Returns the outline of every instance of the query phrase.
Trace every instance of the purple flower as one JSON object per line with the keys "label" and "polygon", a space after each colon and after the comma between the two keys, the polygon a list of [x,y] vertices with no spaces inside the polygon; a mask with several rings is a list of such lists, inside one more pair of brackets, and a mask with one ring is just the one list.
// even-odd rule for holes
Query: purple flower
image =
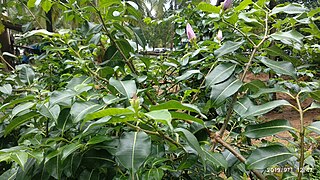
{"label": "purple flower", "polygon": [[224,0],[223,7],[224,10],[229,9],[232,5],[232,0]]}
{"label": "purple flower", "polygon": [[222,41],[223,35],[221,30],[218,30],[217,36],[216,37],[218,41]]}
{"label": "purple flower", "polygon": [[192,39],[196,39],[196,36],[190,24],[188,23],[186,27],[186,31],[189,41],[194,40]]}

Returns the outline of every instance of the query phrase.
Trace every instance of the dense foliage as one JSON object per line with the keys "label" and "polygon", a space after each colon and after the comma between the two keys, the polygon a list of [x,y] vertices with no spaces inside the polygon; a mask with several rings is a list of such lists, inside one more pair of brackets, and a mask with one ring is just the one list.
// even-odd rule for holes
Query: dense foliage
{"label": "dense foliage", "polygon": [[[48,0],[9,1],[3,6],[14,17],[20,17],[16,23],[23,23],[25,33],[16,39],[19,44],[40,43],[43,53],[39,55],[30,55],[30,63],[16,65],[13,71],[0,73],[0,163],[0,179],[181,179],[242,179],[247,178],[256,179],[315,178],[319,173],[319,145],[320,121],[305,124],[304,113],[320,108],[319,58],[320,52],[319,44],[320,32],[318,27],[320,7],[310,9],[300,4],[284,3],[270,9],[267,0],[245,0],[230,7],[216,6],[209,3],[196,1],[188,3],[186,7],[176,11],[169,17],[160,21],[164,24],[173,24],[175,34],[167,37],[174,46],[174,51],[154,55],[140,55],[139,48],[147,45],[144,31],[154,28],[156,21],[143,17],[138,5],[132,1],[110,0],[91,1],[87,0],[54,1]],[[280,110],[284,107],[291,107],[300,117],[300,128],[294,128],[287,119],[273,119],[266,121],[262,115],[274,110]],[[42,14],[54,11],[55,33],[43,29],[45,23]],[[270,79],[264,80],[246,78],[254,74],[270,74]],[[196,37],[188,40],[186,29],[188,22],[192,28]],[[276,133],[288,132],[290,137],[280,141]],[[7,64],[2,56],[10,54],[4,52],[1,56],[2,68]],[[284,95],[288,99],[276,99],[277,95]],[[31,16],[22,16],[28,12]]]}

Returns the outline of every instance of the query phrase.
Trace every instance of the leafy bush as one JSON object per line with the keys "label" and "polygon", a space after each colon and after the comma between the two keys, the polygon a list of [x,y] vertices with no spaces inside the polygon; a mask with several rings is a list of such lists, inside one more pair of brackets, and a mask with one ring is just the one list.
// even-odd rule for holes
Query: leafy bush
{"label": "leafy bush", "polygon": [[[133,2],[111,1],[103,0],[98,7],[88,1],[77,2],[53,2],[57,11],[61,11],[62,18],[67,18],[80,27],[73,29],[60,29],[55,33],[39,30],[28,31],[21,41],[41,36],[45,52],[39,56],[35,56],[32,64],[18,65],[12,73],[1,72],[0,101],[1,142],[0,159],[3,179],[172,179],[222,179],[231,177],[235,179],[252,178],[283,178],[301,177],[311,178],[315,174],[305,173],[306,169],[319,167],[314,158],[314,150],[319,144],[320,123],[305,124],[304,116],[306,112],[320,107],[319,74],[318,54],[319,30],[315,24],[318,20],[319,8],[310,10],[300,4],[281,4],[270,10],[266,0],[251,1],[246,0],[226,10],[204,2],[198,3],[190,3],[187,8],[178,11],[169,21],[175,22],[176,32],[175,39],[176,51],[163,54],[159,56],[143,56],[138,53],[137,45],[145,44],[133,25],[143,17]],[[289,107],[297,111],[300,118],[300,129],[293,128],[288,120],[282,119],[263,120],[262,116],[278,107]],[[264,74],[272,74],[269,80],[249,80],[248,74]],[[291,138],[282,145],[275,135],[281,132],[290,132]],[[193,28],[196,38],[189,41],[184,30],[188,22]],[[286,95],[288,100],[271,98],[274,93]],[[271,135],[276,140],[263,140]],[[35,2],[29,1],[29,8],[33,7]],[[302,102],[313,101],[305,107]],[[216,37],[220,29],[223,36]],[[43,8],[46,1],[42,1]]]}

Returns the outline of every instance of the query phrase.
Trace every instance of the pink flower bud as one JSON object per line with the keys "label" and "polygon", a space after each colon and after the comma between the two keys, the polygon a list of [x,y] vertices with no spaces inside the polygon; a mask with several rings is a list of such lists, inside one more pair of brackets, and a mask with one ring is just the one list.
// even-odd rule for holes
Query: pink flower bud
{"label": "pink flower bud", "polygon": [[222,41],[223,35],[221,30],[219,30],[216,37],[218,41]]}
{"label": "pink flower bud", "polygon": [[196,39],[196,36],[190,24],[188,23],[186,27],[186,31],[189,41],[194,40],[192,39]]}
{"label": "pink flower bud", "polygon": [[229,9],[232,5],[232,0],[224,0],[223,8],[224,10]]}

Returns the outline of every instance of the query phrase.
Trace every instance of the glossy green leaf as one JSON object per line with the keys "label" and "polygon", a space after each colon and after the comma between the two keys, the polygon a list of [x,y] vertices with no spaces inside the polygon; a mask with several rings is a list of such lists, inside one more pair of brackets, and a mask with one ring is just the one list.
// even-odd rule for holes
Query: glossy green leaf
{"label": "glossy green leaf", "polygon": [[235,103],[234,107],[234,111],[242,117],[244,117],[250,107],[254,106],[253,102],[248,98],[244,98],[240,100]]}
{"label": "glossy green leaf", "polygon": [[264,49],[267,53],[268,51],[268,55],[276,57],[278,56],[280,57],[284,60],[290,62],[294,65],[298,65],[301,64],[301,61],[298,59],[294,57],[290,56],[284,51],[277,46],[273,45],[275,46],[273,46],[269,48]]}
{"label": "glossy green leaf", "polygon": [[311,123],[308,127],[307,125],[307,129],[308,129],[312,131],[318,133],[316,134],[320,134],[320,121],[318,121]]}
{"label": "glossy green leaf", "polygon": [[68,156],[82,147],[84,145],[80,144],[73,143],[71,144],[65,145],[65,146],[61,148],[63,148],[62,153],[61,160],[64,161]]}
{"label": "glossy green leaf", "polygon": [[2,92],[2,93],[10,95],[12,92],[12,86],[10,84],[6,84],[2,86],[0,86],[0,92]]}
{"label": "glossy green leaf", "polygon": [[[106,116],[108,117],[104,117],[96,121],[91,122],[86,128],[85,130],[84,128],[83,134],[85,133],[92,128],[96,126],[101,126],[108,123],[111,118],[110,116]],[[81,128],[81,130],[84,125],[84,123],[82,123]]]}
{"label": "glossy green leaf", "polygon": [[293,130],[294,128],[293,129],[288,121],[289,120],[273,120],[271,121],[259,124],[254,125],[250,125],[246,127],[244,135],[245,134],[247,137],[252,138],[259,138],[274,135],[280,132],[289,130]]}
{"label": "glossy green leaf", "polygon": [[134,80],[123,81],[119,81],[113,78],[112,78],[108,81],[110,81],[110,85],[111,85],[117,89],[117,91],[129,99],[133,97],[133,95],[137,93],[137,88]]}
{"label": "glossy green leaf", "polygon": [[268,67],[275,71],[277,73],[285,75],[288,75],[292,77],[296,77],[296,71],[292,63],[284,61],[275,61],[271,60],[266,57],[262,57],[261,56],[260,61]]}
{"label": "glossy green leaf", "polygon": [[147,113],[144,114],[148,117],[148,118],[153,119],[159,122],[161,122],[166,124],[171,128],[169,129],[173,130],[172,123],[171,125],[172,118],[170,112],[167,110],[153,110],[155,111],[151,111]]}
{"label": "glossy green leaf", "polygon": [[264,94],[274,93],[278,92],[285,93],[289,93],[289,91],[281,87],[276,87],[272,88],[260,88],[257,93],[253,94],[254,95],[250,95],[250,97],[255,98],[257,98]]}
{"label": "glossy green leaf", "polygon": [[27,5],[30,9],[31,8],[35,6],[35,2],[38,0],[28,0]]}
{"label": "glossy green leaf", "polygon": [[32,102],[28,102],[26,103],[17,105],[12,111],[12,116],[15,116],[20,113],[26,110],[28,110],[32,108],[32,107],[36,104]]}
{"label": "glossy green leaf", "polygon": [[288,4],[288,5],[280,7],[276,7],[272,9],[271,15],[274,14],[276,14],[282,12],[288,14],[298,14],[303,13],[308,11],[308,9],[298,4]]}
{"label": "glossy green leaf", "polygon": [[289,30],[291,31],[283,32],[277,32],[271,35],[272,38],[276,40],[278,40],[286,44],[298,43],[300,44],[302,43],[302,39],[305,37],[297,31],[295,30]]}
{"label": "glossy green leaf", "polygon": [[230,78],[230,79],[222,83],[212,86],[211,87],[211,92],[210,97],[213,101],[213,104],[218,105],[225,101],[226,99],[232,95],[237,92],[242,85],[242,82],[238,79]]}
{"label": "glossy green leaf", "polygon": [[219,166],[224,168],[227,169],[228,167],[228,162],[227,162],[225,157],[220,153],[207,151],[204,150],[204,152],[206,156],[206,160],[210,162],[214,165],[219,167]]}
{"label": "glossy green leaf", "polygon": [[86,102],[75,102],[72,106],[70,112],[70,113],[72,117],[73,123],[76,123],[82,120],[83,120],[86,115],[96,111],[102,107],[101,105],[93,103],[93,102],[88,101]]}
{"label": "glossy green leaf", "polygon": [[132,110],[123,108],[109,108],[107,109],[101,110],[93,113],[87,114],[87,115],[84,120],[85,121],[87,121],[100,118],[108,116],[124,115],[133,114],[134,112]]}
{"label": "glossy green leaf", "polygon": [[22,82],[27,84],[30,85],[33,83],[35,76],[35,74],[32,68],[28,66],[23,66],[21,70],[20,69],[19,77],[21,81]]}
{"label": "glossy green leaf", "polygon": [[277,107],[282,106],[290,106],[290,103],[288,101],[284,100],[276,100],[274,101],[268,102],[264,104],[260,105],[255,105],[249,106],[247,111],[243,115],[243,117],[253,116],[257,116],[262,115],[272,110]]}
{"label": "glossy green leaf", "polygon": [[101,0],[100,3],[101,3],[100,6],[102,8],[107,8],[112,5],[115,4],[121,4],[121,0]]}
{"label": "glossy green leaf", "polygon": [[187,71],[180,76],[176,77],[176,79],[178,82],[181,81],[186,80],[190,78],[192,78],[190,77],[196,74],[200,74],[202,73],[198,70],[189,70]]}
{"label": "glossy green leaf", "polygon": [[15,180],[16,178],[17,170],[15,169],[8,169],[8,170],[4,172],[4,173],[0,175],[0,179],[3,180]]}
{"label": "glossy green leaf", "polygon": [[177,112],[170,112],[170,113],[172,117],[172,119],[176,119],[190,121],[198,123],[204,126],[205,125],[203,120],[190,115],[185,113]]}
{"label": "glossy green leaf", "polygon": [[246,161],[247,168],[250,169],[266,169],[266,168],[276,164],[280,163],[289,159],[294,155],[288,151],[285,147],[277,145],[275,145],[273,146],[261,147],[253,151]]}
{"label": "glossy green leaf", "polygon": [[252,4],[252,0],[245,0],[241,1],[241,2],[238,6],[233,9],[236,11],[241,11],[245,9],[250,5]]}
{"label": "glossy green leaf", "polygon": [[39,113],[44,116],[55,121],[58,119],[60,111],[60,106],[56,104],[57,105],[55,105],[50,108],[48,107],[48,103],[46,103],[42,105],[39,108]]}
{"label": "glossy green leaf", "polygon": [[306,109],[303,111],[307,111],[313,109],[320,109],[320,103],[316,102],[312,102],[312,104],[310,105],[311,106]]}
{"label": "glossy green leaf", "polygon": [[165,174],[163,170],[159,168],[153,168],[144,173],[142,177],[144,177],[141,179],[146,180],[162,180],[164,175]]}
{"label": "glossy green leaf", "polygon": [[151,106],[150,109],[151,111],[156,110],[166,109],[171,110],[186,110],[191,112],[195,112],[201,114],[203,116],[200,110],[194,105],[183,103],[174,100],[170,100],[170,101],[157,105]]}
{"label": "glossy green leaf", "polygon": [[2,111],[10,107],[20,103],[30,101],[35,99],[35,97],[33,96],[25,96],[27,97],[20,98],[12,101],[8,103],[4,104],[1,106],[0,107],[0,111]]}
{"label": "glossy green leaf", "polygon": [[218,49],[214,51],[214,55],[218,57],[220,57],[224,55],[229,53],[234,52],[241,47],[241,45],[246,41],[242,41],[236,42],[228,41],[226,42]]}
{"label": "glossy green leaf", "polygon": [[57,104],[64,106],[71,106],[72,98],[77,94],[73,91],[69,90],[64,90],[66,91],[54,91],[50,97],[49,104],[50,106],[48,107],[51,107]]}
{"label": "glossy green leaf", "polygon": [[203,2],[202,2],[198,4],[197,7],[199,10],[210,13],[219,13],[221,8],[219,7],[217,7],[209,3]]}
{"label": "glossy green leaf", "polygon": [[151,152],[151,140],[149,136],[146,133],[142,132],[124,132],[121,137],[119,145],[117,149],[116,156],[119,161],[122,165],[124,167],[129,170],[134,174],[140,167],[144,162]]}
{"label": "glossy green leaf", "polygon": [[41,6],[43,10],[47,13],[48,13],[51,8],[53,4],[51,1],[52,0],[42,0]]}
{"label": "glossy green leaf", "polygon": [[30,112],[29,112],[21,116],[15,117],[17,118],[12,119],[8,125],[5,130],[5,135],[8,135],[12,130],[26,122],[40,115],[36,112],[32,111]]}
{"label": "glossy green leaf", "polygon": [[113,139],[109,136],[105,135],[99,135],[92,137],[87,143],[87,145],[91,145],[100,143],[106,141],[110,141]]}
{"label": "glossy green leaf", "polygon": [[15,152],[11,154],[11,158],[17,163],[19,164],[22,169],[23,171],[25,167],[26,162],[27,164],[28,157],[28,153],[22,151],[18,151],[16,152]]}
{"label": "glossy green leaf", "polygon": [[197,152],[199,157],[200,157],[203,164],[205,167],[205,156],[206,156],[204,152],[201,148],[199,144],[197,139],[196,138],[191,132],[186,129],[182,128],[177,128],[176,127],[175,132],[179,132],[183,133],[183,134],[187,141],[191,148],[192,147]]}
{"label": "glossy green leaf", "polygon": [[205,82],[207,87],[210,87],[217,84],[222,82],[229,78],[233,73],[236,67],[236,65],[231,63],[221,63],[210,72],[205,78]]}
{"label": "glossy green leaf", "polygon": [[312,92],[311,91],[310,95],[312,98],[318,101],[320,101],[320,90],[317,90]]}

